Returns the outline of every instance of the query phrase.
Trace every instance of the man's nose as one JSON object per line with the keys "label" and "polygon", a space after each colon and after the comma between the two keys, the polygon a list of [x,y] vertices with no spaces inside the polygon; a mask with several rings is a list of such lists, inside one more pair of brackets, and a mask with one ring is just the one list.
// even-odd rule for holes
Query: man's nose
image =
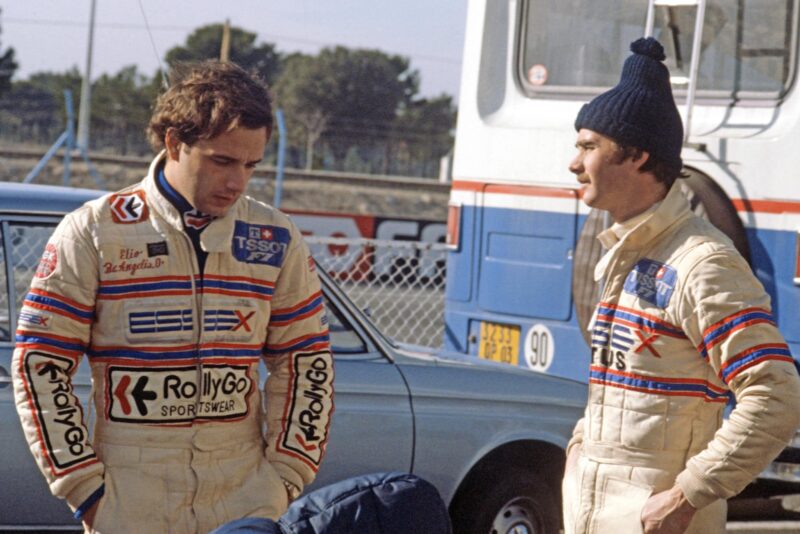
{"label": "man's nose", "polygon": [[570,163],[568,167],[571,172],[575,174],[579,174],[583,172],[583,168],[582,157],[578,153]]}
{"label": "man's nose", "polygon": [[245,189],[251,173],[248,169],[243,166],[233,168],[228,175],[226,184],[229,189],[239,192],[241,192]]}

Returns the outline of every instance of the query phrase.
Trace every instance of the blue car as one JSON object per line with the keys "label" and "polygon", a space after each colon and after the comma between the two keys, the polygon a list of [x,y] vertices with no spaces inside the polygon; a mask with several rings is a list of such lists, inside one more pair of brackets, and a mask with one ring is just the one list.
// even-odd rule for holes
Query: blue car
{"label": "blue car", "polygon": [[[564,449],[586,402],[586,385],[497,363],[398,344],[383,336],[320,268],[336,364],[335,406],[326,458],[311,489],[357,475],[383,471],[411,472],[433,483],[448,506],[456,533],[557,532],[560,524],[560,482],[565,460]],[[31,455],[16,412],[10,375],[16,318],[47,239],[63,215],[100,194],[96,191],[47,186],[0,183],[0,371],[0,530],[81,529],[65,503],[52,496]],[[89,368],[84,359],[74,380],[75,393],[86,404],[91,388]],[[90,407],[85,413],[90,419],[97,416]]]}

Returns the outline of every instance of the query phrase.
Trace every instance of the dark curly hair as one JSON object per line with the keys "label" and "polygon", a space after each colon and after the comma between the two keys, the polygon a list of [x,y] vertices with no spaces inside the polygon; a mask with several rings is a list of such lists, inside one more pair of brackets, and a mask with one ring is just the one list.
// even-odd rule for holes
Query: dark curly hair
{"label": "dark curly hair", "polygon": [[[689,175],[681,170],[650,154],[649,159],[638,169],[642,172],[652,172],[653,174],[660,183],[664,184],[667,190],[671,188],[676,179],[683,178],[687,178]],[[617,142],[617,148],[612,159],[612,163],[620,163],[629,158],[635,161],[642,157],[644,150],[638,147],[622,144]]]}
{"label": "dark curly hair", "polygon": [[268,136],[272,132],[273,122],[271,98],[266,84],[254,74],[249,73],[235,64],[210,60],[196,63],[185,63],[174,69],[171,78],[175,80],[169,89],[158,97],[147,131],[148,140],[156,152],[164,148],[164,141],[167,130],[173,127],[177,132],[178,140],[190,146],[200,139],[210,139],[237,127],[255,129],[266,127]]}

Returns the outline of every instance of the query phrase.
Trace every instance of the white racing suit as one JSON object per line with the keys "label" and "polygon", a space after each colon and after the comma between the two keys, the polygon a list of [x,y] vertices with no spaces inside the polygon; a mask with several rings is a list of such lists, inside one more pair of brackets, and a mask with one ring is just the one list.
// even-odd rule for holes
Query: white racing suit
{"label": "white racing suit", "polygon": [[[319,278],[299,230],[278,210],[244,196],[224,216],[210,223],[201,234],[201,245],[208,254],[202,278],[193,246],[183,229],[180,212],[159,192],[153,176],[163,156],[157,157],[142,183],[90,202],[66,217],[50,239],[24,304],[18,326],[13,379],[18,412],[30,447],[54,494],[65,499],[78,517],[97,501],[94,527],[101,532],[206,532],[229,520],[251,516],[276,519],[286,510],[288,498],[283,479],[300,488],[313,480],[324,454],[333,406],[333,367]],[[85,352],[91,367],[96,422],[91,442],[80,404],[72,392],[71,380]],[[266,412],[262,408],[258,363],[263,358],[270,372],[265,388]]]}
{"label": "white racing suit", "polygon": [[[763,470],[792,438],[800,418],[800,383],[789,349],[774,324],[768,295],[728,239],[707,222],[691,213],[677,183],[660,205],[620,239],[600,262],[596,277],[606,282],[593,321],[588,405],[583,419],[578,422],[567,452],[579,446],[578,464],[566,473],[563,485],[565,533],[624,534],[642,532],[641,511],[650,495],[679,485],[697,512],[687,532],[709,534],[725,532],[726,499],[738,493]],[[723,410],[730,396],[736,397],[736,407],[723,423]]]}

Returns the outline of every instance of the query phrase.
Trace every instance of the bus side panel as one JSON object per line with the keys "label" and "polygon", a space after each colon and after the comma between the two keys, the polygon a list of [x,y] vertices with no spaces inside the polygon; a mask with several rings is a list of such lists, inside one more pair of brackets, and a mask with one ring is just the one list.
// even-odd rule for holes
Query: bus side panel
{"label": "bus side panel", "polygon": [[472,297],[473,275],[473,261],[475,248],[480,246],[475,230],[478,211],[474,204],[462,204],[460,212],[459,246],[454,250],[448,251],[446,263],[446,274],[445,297],[449,301],[469,302]]}
{"label": "bus side panel", "polygon": [[[796,264],[797,234],[793,231],[747,228],[747,235],[751,250],[752,268],[770,296],[773,314],[780,330],[788,342],[800,343],[800,288],[794,282]],[[797,358],[800,354],[793,350],[793,355]]]}
{"label": "bus side panel", "polygon": [[453,313],[454,310],[466,308],[473,309],[474,288],[477,284],[475,274],[478,270],[476,249],[480,250],[480,235],[476,230],[480,225],[481,212],[475,204],[475,193],[460,193],[457,201],[460,206],[459,235],[459,243],[456,249],[448,251],[446,263],[445,307],[445,321],[444,344],[446,349],[462,353],[467,352],[468,323],[467,318],[462,314]]}
{"label": "bus side panel", "polygon": [[565,213],[487,208],[484,214],[482,234],[481,265],[479,276],[478,301],[480,308],[487,311],[533,318],[569,320],[571,313],[571,301],[572,251],[574,244],[576,213]]}

